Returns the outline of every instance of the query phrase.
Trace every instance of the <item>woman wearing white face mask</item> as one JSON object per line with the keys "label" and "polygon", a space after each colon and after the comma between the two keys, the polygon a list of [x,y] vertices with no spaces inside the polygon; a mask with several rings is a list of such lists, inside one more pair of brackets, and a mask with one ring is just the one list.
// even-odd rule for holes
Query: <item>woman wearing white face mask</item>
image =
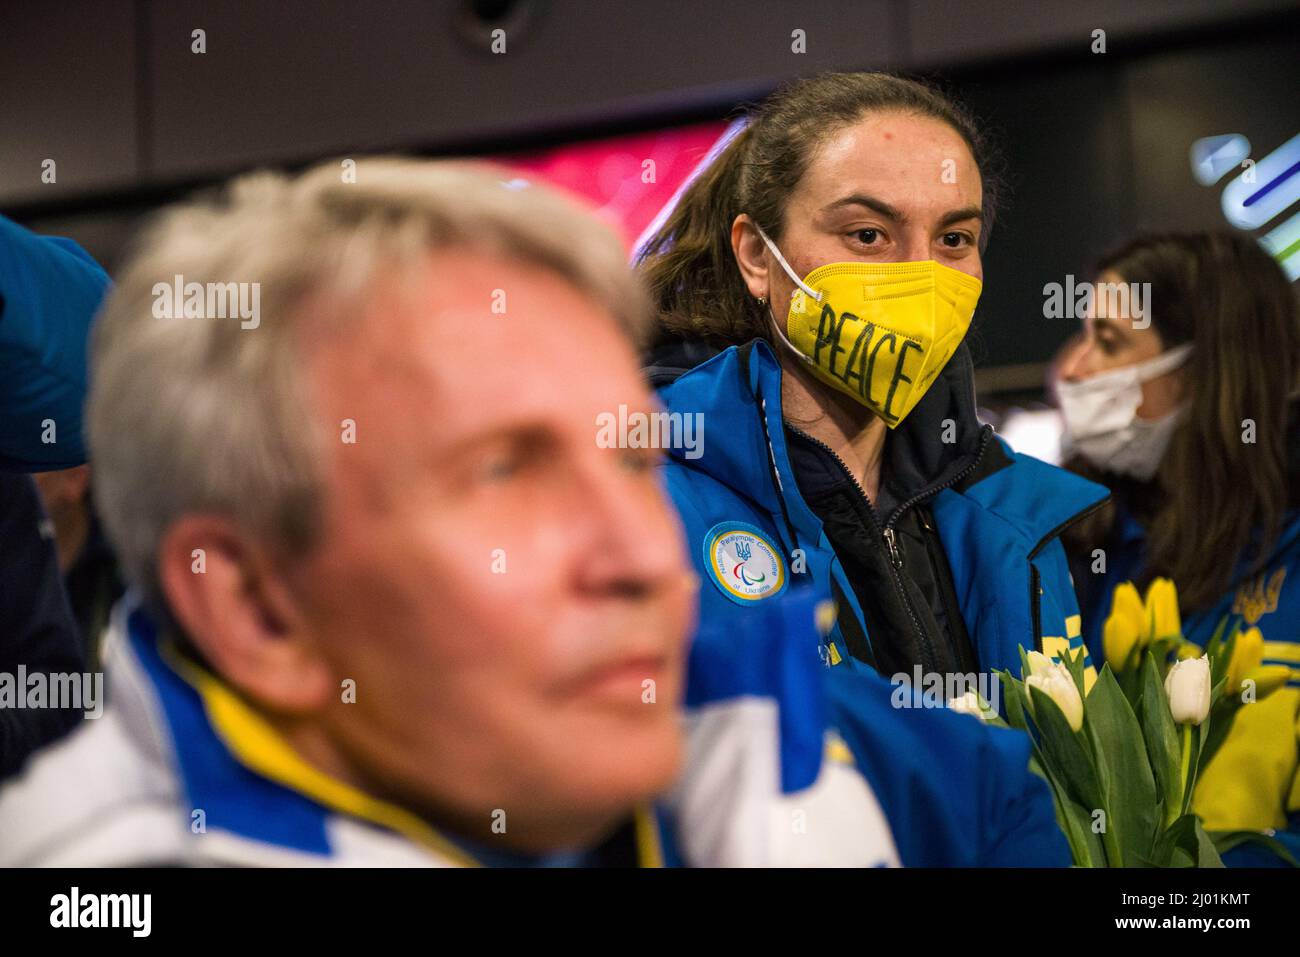
{"label": "woman wearing white face mask", "polygon": [[1056,389],[1066,427],[1064,447],[1072,468],[1112,487],[1113,502],[1066,535],[1088,644],[1101,659],[1100,635],[1116,585],[1132,579],[1142,590],[1156,575],[1171,578],[1177,586],[1185,638],[1204,646],[1224,616],[1234,615],[1263,635],[1263,663],[1292,667],[1288,685],[1240,713],[1229,740],[1199,783],[1195,805],[1209,829],[1275,829],[1300,851],[1300,779],[1297,775],[1300,703],[1300,409],[1295,397],[1300,370],[1300,315],[1294,290],[1276,263],[1250,238],[1238,233],[1144,236],[1102,260],[1083,339],[1062,362]]}

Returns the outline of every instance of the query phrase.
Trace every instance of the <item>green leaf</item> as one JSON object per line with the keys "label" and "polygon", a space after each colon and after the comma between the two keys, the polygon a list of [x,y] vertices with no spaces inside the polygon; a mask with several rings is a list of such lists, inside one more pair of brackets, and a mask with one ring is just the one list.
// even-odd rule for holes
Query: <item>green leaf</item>
{"label": "green leaf", "polygon": [[1210,699],[1209,705],[1211,709],[1221,700],[1227,684],[1227,677],[1225,676],[1215,681],[1212,679]]}
{"label": "green leaf", "polygon": [[1047,782],[1052,794],[1056,819],[1069,844],[1073,865],[1083,867],[1099,866],[1095,861],[1104,862],[1104,853],[1094,856],[1086,812],[1063,796],[1061,784],[1043,766],[1038,749],[1034,747],[1035,756],[1031,757],[1029,767],[1032,772]]}
{"label": "green leaf", "polygon": [[1233,653],[1240,630],[1234,626],[1227,639],[1223,641],[1211,652],[1208,648],[1206,653],[1210,659],[1211,687],[1216,688],[1226,680]]}
{"label": "green leaf", "polygon": [[1227,738],[1235,721],[1238,712],[1244,705],[1239,695],[1223,697],[1224,681],[1212,692],[1212,703],[1209,715],[1201,727],[1196,768],[1198,777],[1207,768]]}
{"label": "green leaf", "polygon": [[1063,805],[1072,825],[1079,832],[1080,853],[1076,855],[1075,863],[1084,867],[1102,867],[1106,865],[1106,855],[1101,835],[1092,830],[1093,817],[1089,811],[1067,797],[1063,799]]}
{"label": "green leaf", "polygon": [[1028,654],[1024,646],[1017,646],[1022,667],[1021,679],[1027,678],[1032,672],[1029,663]]}
{"label": "green leaf", "polygon": [[1023,684],[1012,676],[1008,669],[997,673],[999,677],[1008,722],[1013,727],[1027,732],[1028,728],[1024,713],[1025,704]]}
{"label": "green leaf", "polygon": [[1155,780],[1140,727],[1132,708],[1120,689],[1108,665],[1103,667],[1085,709],[1084,728],[1092,744],[1092,751],[1096,758],[1104,806],[1109,809],[1108,827],[1112,829],[1125,863],[1139,856],[1149,856],[1157,831],[1155,812],[1157,800]]}
{"label": "green leaf", "polygon": [[1072,654],[1071,649],[1066,648],[1060,657],[1062,663],[1066,666],[1078,689],[1081,699],[1086,698],[1084,675],[1085,670],[1084,663],[1085,652],[1081,646],[1077,655]]}
{"label": "green leaf", "polygon": [[1180,749],[1176,729],[1164,689],[1159,677],[1159,668],[1153,655],[1147,653],[1142,664],[1142,691],[1139,710],[1147,751],[1165,815],[1156,815],[1160,825],[1165,826],[1172,822],[1172,818],[1182,806],[1182,783],[1180,773]]}
{"label": "green leaf", "polygon": [[1293,867],[1300,867],[1299,863],[1287,847],[1275,838],[1262,832],[1246,830],[1208,832],[1208,837],[1213,841],[1216,851],[1221,855],[1244,843],[1260,844],[1278,856]]}
{"label": "green leaf", "polygon": [[[1197,858],[1198,842],[1195,831],[1196,819],[1194,815],[1185,814],[1180,816],[1160,834],[1154,844],[1152,858],[1158,866],[1193,866]],[[1172,863],[1179,852],[1186,858],[1186,863],[1180,865]]]}
{"label": "green leaf", "polygon": [[1065,716],[1049,695],[1029,685],[1027,689],[1033,702],[1032,716],[1039,730],[1039,742],[1049,770],[1062,782],[1066,796],[1085,808],[1104,808],[1099,781],[1091,758],[1086,749],[1086,739],[1071,729]]}
{"label": "green leaf", "polygon": [[1197,845],[1197,866],[1202,868],[1211,867],[1224,868],[1222,860],[1214,844],[1207,835],[1199,818],[1193,815],[1194,829]]}

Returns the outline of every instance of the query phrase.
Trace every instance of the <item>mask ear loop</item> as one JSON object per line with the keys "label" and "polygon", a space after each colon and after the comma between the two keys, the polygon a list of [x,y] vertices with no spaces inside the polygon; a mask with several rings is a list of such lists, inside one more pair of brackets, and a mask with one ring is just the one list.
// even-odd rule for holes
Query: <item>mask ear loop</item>
{"label": "mask ear loop", "polygon": [[1194,345],[1191,341],[1172,348],[1147,361],[1139,372],[1137,377],[1139,382],[1145,382],[1181,368],[1190,358],[1193,352]]}
{"label": "mask ear loop", "polygon": [[[759,225],[751,220],[760,237],[789,277],[803,293],[809,296],[816,302],[820,302],[822,298],[821,294],[810,289],[795,273],[779,250]],[[759,303],[767,312],[772,326],[781,342],[799,359],[806,364],[815,365],[814,361],[790,341],[780,323],[772,312],[770,303],[764,298],[760,298]]]}
{"label": "mask ear loop", "polygon": [[759,225],[751,220],[760,237],[791,280],[807,295],[811,297],[814,301],[821,302],[822,296],[807,286],[792,269],[780,251]]}

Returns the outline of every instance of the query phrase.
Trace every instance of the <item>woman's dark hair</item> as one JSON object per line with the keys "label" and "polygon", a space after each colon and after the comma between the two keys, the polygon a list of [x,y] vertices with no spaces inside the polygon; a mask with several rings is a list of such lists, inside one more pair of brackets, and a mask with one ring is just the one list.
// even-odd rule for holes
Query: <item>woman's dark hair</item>
{"label": "woman's dark hair", "polygon": [[969,146],[982,178],[984,226],[981,249],[993,224],[1000,183],[990,150],[972,117],[934,88],[918,81],[882,73],[827,73],[789,83],[744,113],[748,123],[683,194],[670,216],[641,252],[638,265],[660,311],[663,333],[728,345],[770,336],[768,325],[746,287],[731,249],[731,228],[736,216],[746,212],[777,243],[782,237],[786,204],[804,175],[814,152],[828,137],[869,114],[887,112],[933,117],[954,129]]}
{"label": "woman's dark hair", "polygon": [[[1300,371],[1300,303],[1280,267],[1252,238],[1236,232],[1146,235],[1105,256],[1097,263],[1096,274],[1111,272],[1127,283],[1149,283],[1149,316],[1166,349],[1190,341],[1194,348],[1184,373],[1191,392],[1189,413],[1175,434],[1153,483],[1129,487],[1128,503],[1149,531],[1142,587],[1157,575],[1174,579],[1184,615],[1212,607],[1232,583],[1239,562],[1247,562],[1247,575],[1261,571],[1281,530],[1288,506],[1287,454],[1288,404]],[[1080,528],[1074,543],[1101,547],[1115,519],[1111,508]]]}

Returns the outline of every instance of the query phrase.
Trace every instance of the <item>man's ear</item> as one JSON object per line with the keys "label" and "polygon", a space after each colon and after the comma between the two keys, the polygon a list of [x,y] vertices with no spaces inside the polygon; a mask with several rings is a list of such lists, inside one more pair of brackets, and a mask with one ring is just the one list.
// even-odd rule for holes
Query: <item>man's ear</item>
{"label": "man's ear", "polygon": [[214,515],[188,514],[170,524],[158,548],[158,578],[167,603],[190,642],[222,679],[266,709],[288,713],[309,713],[331,699],[332,681],[326,661],[318,654],[295,600],[266,548],[230,519]]}
{"label": "man's ear", "polygon": [[732,249],[749,292],[756,298],[770,298],[767,250],[753,222],[747,214],[741,213],[733,222],[731,232],[731,241]]}

